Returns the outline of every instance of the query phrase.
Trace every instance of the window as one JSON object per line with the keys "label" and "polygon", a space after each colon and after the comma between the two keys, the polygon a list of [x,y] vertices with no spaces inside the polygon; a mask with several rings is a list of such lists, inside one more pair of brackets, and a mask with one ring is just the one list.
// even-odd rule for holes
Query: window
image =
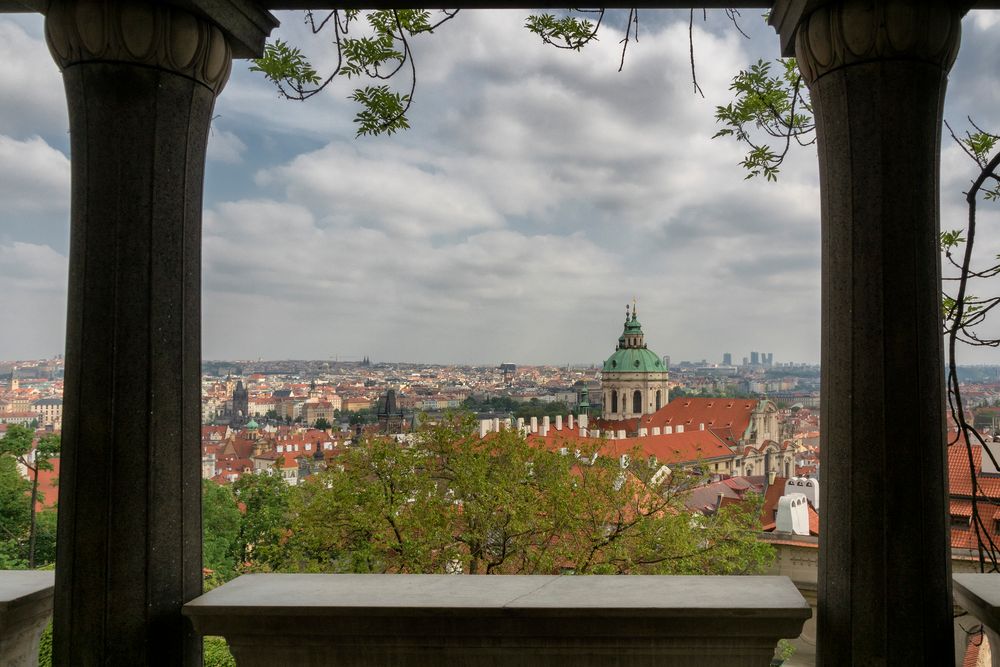
{"label": "window", "polygon": [[642,413],[642,395],[640,390],[635,390],[633,396],[633,401],[632,412],[637,414]]}
{"label": "window", "polygon": [[611,395],[611,413],[618,413],[618,395],[616,390],[612,390]]}

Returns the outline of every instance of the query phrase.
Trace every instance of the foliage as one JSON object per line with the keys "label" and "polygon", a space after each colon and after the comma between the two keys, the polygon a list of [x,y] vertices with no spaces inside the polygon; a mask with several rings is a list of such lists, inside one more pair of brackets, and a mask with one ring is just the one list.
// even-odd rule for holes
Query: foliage
{"label": "foliage", "polygon": [[240,512],[232,488],[217,484],[209,480],[202,480],[202,517],[203,537],[202,544],[204,568],[212,571],[211,584],[222,583],[232,578],[237,573],[236,549],[237,541],[243,516]]}
{"label": "foliage", "polygon": [[204,667],[236,667],[236,662],[232,655],[224,638],[216,636],[206,636],[203,640],[203,663]]}
{"label": "foliage", "polygon": [[369,438],[342,455],[339,464],[293,488],[284,557],[276,566],[287,571],[346,572],[525,574],[567,571],[579,573],[746,573],[760,571],[771,556],[770,546],[756,541],[755,511],[736,507],[709,518],[694,516],[683,507],[683,489],[693,481],[680,472],[669,477],[671,484],[649,484],[647,477],[655,471],[636,453],[634,468],[623,469],[619,460],[589,450],[564,454],[531,445],[516,430],[504,430],[483,441],[474,434],[471,419],[451,418],[422,429],[414,446],[403,446],[390,439]]}
{"label": "foliage", "polygon": [[314,428],[322,430],[329,430],[332,426],[329,421],[324,417],[318,418],[314,424]]}
{"label": "foliage", "polygon": [[[803,146],[812,144],[815,140],[812,110],[794,58],[780,60],[781,72],[775,76],[771,72],[772,63],[761,60],[746,70],[741,70],[733,79],[729,89],[734,92],[734,101],[716,108],[715,118],[723,127],[712,138],[731,137],[747,146],[748,150],[741,164],[746,171],[746,179],[762,175],[769,181],[776,181],[780,167],[794,141]],[[768,143],[770,139],[779,139],[777,148]],[[756,137],[759,132],[766,138],[763,142]]]}
{"label": "foliage", "polygon": [[[34,430],[12,423],[0,443],[0,465],[5,465],[7,471],[0,486],[0,518],[5,519],[1,524],[0,539],[8,542],[0,548],[0,560],[10,563],[24,561],[24,566],[34,568],[36,564],[36,546],[39,530],[37,523],[35,507],[36,501],[43,501],[44,497],[38,490],[38,472],[52,469],[51,459],[59,455],[59,436],[49,433],[36,440]],[[46,550],[54,552],[55,531],[55,514],[51,512],[51,519],[46,526]],[[21,480],[17,465],[23,466],[30,474],[32,481]],[[12,516],[4,516],[13,513],[22,516],[27,515],[27,526],[23,526]],[[11,505],[19,501],[24,511],[11,509]],[[20,545],[16,549],[11,539]],[[19,478],[15,481],[11,474]],[[54,560],[54,553],[50,557]]]}
{"label": "foliage", "polygon": [[[337,65],[326,78],[321,77],[300,50],[279,40],[267,45],[263,57],[254,61],[251,70],[260,72],[277,86],[279,93],[290,99],[305,100],[326,88],[337,76],[383,81],[390,79],[410,64],[410,90],[404,93],[393,90],[386,84],[377,83],[356,88],[349,98],[358,103],[361,109],[356,116],[357,136],[387,134],[410,127],[406,114],[410,107],[416,86],[416,68],[409,40],[419,34],[431,33],[439,26],[457,15],[458,10],[441,10],[433,23],[431,11],[419,9],[385,9],[362,12],[357,10],[334,10],[319,18],[312,11],[306,12],[306,22],[314,34],[331,29],[337,53]],[[367,24],[367,33],[358,37],[349,36],[352,27],[360,28],[363,23]]]}
{"label": "foliage", "polygon": [[50,621],[44,629],[39,642],[38,667],[52,667],[53,663],[52,658],[52,622]]}
{"label": "foliage", "polygon": [[269,570],[282,559],[283,543],[287,536],[287,523],[286,518],[289,504],[290,488],[279,475],[263,472],[255,474],[245,474],[232,486],[233,492],[243,511],[235,541],[234,554],[241,568]]}
{"label": "foliage", "polygon": [[529,31],[539,36],[545,44],[564,49],[579,50],[592,40],[597,39],[596,35],[604,16],[604,11],[600,10],[599,18],[596,24],[589,20],[570,15],[559,17],[546,13],[538,15],[531,15],[526,19],[525,26]]}

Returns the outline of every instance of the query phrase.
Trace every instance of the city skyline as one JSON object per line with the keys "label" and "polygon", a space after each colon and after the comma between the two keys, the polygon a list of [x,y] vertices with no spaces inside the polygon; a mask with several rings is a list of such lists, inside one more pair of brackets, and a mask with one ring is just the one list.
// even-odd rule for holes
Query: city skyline
{"label": "city skyline", "polygon": [[[419,80],[409,130],[392,137],[353,139],[351,84],[345,80],[304,105],[277,99],[269,84],[239,61],[218,103],[206,170],[202,357],[209,359],[323,359],[340,355],[430,363],[598,363],[612,353],[626,305],[635,295],[650,349],[675,360],[719,360],[730,350],[737,363],[754,348],[774,352],[776,361],[819,362],[819,198],[814,147],[791,154],[777,185],[743,180],[741,148],[731,141],[713,140],[715,105],[727,102],[730,78],[757,59],[777,56],[774,33],[750,11],[741,20],[753,40],[742,39],[718,11],[694,27],[698,79],[706,98],[691,93],[686,12],[644,12],[642,41],[630,47],[623,71],[617,74],[621,22],[607,21],[600,41],[575,54],[555,51],[521,28],[525,12],[464,12],[431,38],[414,41]],[[61,353],[65,324],[69,170],[65,104],[60,77],[45,48],[39,15],[0,18],[0,55],[9,65],[0,76],[0,196],[8,205],[0,217],[0,308],[17,327],[6,327],[0,342],[1,357],[36,358]],[[1000,27],[990,14],[976,12],[968,19],[945,113],[958,132],[969,114],[984,128],[1000,128],[1000,93],[998,56],[991,46]],[[942,143],[942,228],[958,228],[965,220],[961,192],[972,172],[957,146]],[[331,55],[306,33],[297,14],[282,13],[283,28],[275,34],[324,59]],[[991,351],[965,350],[960,363],[988,363],[997,357]],[[999,240],[985,233],[979,242],[984,256],[1000,253]],[[995,210],[980,212],[984,230],[998,220]],[[965,59],[982,64],[973,75],[962,65]]]}

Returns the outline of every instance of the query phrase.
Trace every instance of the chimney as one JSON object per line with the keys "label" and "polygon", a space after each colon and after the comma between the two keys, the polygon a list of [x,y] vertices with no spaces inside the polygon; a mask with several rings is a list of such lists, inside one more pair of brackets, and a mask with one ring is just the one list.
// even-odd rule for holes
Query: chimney
{"label": "chimney", "polygon": [[571,413],[567,418],[568,420],[568,429],[572,431],[573,430],[575,429],[574,421],[574,417]]}
{"label": "chimney", "polygon": [[[992,442],[987,442],[982,452],[981,461],[981,472],[984,474],[1000,475],[1000,470],[994,463],[993,459],[995,459],[996,463],[1000,463],[1000,443]],[[989,453],[993,454],[992,459]]]}
{"label": "chimney", "polygon": [[517,428],[519,432],[523,432],[524,428],[525,421],[523,417],[519,417],[516,422]]}
{"label": "chimney", "polygon": [[561,431],[563,427],[563,419],[561,414],[555,416],[555,427],[557,431]]}
{"label": "chimney", "polygon": [[[601,437],[600,432],[598,429],[594,429],[589,432],[591,438],[599,438]],[[586,430],[585,427],[581,430]]]}
{"label": "chimney", "polygon": [[705,429],[705,424],[703,423],[699,423],[699,429],[700,431],[704,431]]}
{"label": "chimney", "polygon": [[494,418],[493,421],[493,429],[491,429],[495,432],[499,432],[500,430],[500,419],[498,418]]}
{"label": "chimney", "polygon": [[530,429],[532,433],[538,433],[538,421],[536,416],[532,416],[530,419]]}
{"label": "chimney", "polygon": [[652,427],[651,431],[651,435],[656,436],[657,436],[661,435],[661,431],[660,427]]}
{"label": "chimney", "polygon": [[679,434],[684,433],[684,425],[678,425],[676,428],[676,432]]}
{"label": "chimney", "polygon": [[668,425],[663,428],[663,434],[666,435],[673,434],[673,427]]}
{"label": "chimney", "polygon": [[618,430],[617,433],[617,438],[620,439],[625,439],[626,435],[626,431],[624,430]]}
{"label": "chimney", "polygon": [[511,428],[512,424],[512,420],[508,417],[509,418],[505,418],[503,424],[504,424],[504,428],[508,430]]}
{"label": "chimney", "polygon": [[779,499],[775,520],[777,532],[791,533],[798,535],[809,535],[808,512],[808,502],[806,496],[800,493],[787,494]]}
{"label": "chimney", "polygon": [[548,415],[542,417],[542,430],[544,431],[543,435],[547,435],[550,427],[550,419]]}
{"label": "chimney", "polygon": [[588,426],[588,415],[586,414],[582,414],[584,415],[580,415],[578,420],[581,428],[587,428]]}
{"label": "chimney", "polygon": [[605,438],[611,440],[615,439],[615,436],[614,431],[610,430],[605,430],[604,435]]}
{"label": "chimney", "polygon": [[721,505],[724,497],[726,497],[724,493],[720,492],[717,496],[716,509],[717,513],[721,508]]}
{"label": "chimney", "polygon": [[638,431],[638,436],[641,437],[646,437],[647,435],[647,429],[645,428],[639,428]]}

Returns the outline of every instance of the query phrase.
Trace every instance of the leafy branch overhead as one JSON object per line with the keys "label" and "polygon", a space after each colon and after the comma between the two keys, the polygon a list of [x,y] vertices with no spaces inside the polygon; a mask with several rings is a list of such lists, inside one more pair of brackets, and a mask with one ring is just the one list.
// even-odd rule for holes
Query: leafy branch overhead
{"label": "leafy branch overhead", "polygon": [[[458,14],[458,10],[440,10],[434,14],[427,10],[411,9],[362,11],[356,10],[333,10],[321,17],[311,11],[306,12],[305,21],[314,34],[331,33],[337,56],[336,66],[323,78],[299,49],[279,40],[266,45],[263,57],[254,61],[251,70],[260,72],[277,86],[279,93],[286,98],[303,101],[324,90],[339,76],[385,81],[391,78],[409,65],[409,92],[399,92],[391,89],[388,84],[368,85],[355,89],[350,98],[362,106],[355,118],[358,136],[367,135],[390,134],[409,127],[406,114],[412,102],[416,84],[416,68],[409,40],[418,34],[429,33]],[[367,34],[351,37],[351,30],[366,30]]]}
{"label": "leafy branch overhead", "polygon": [[[776,181],[779,169],[794,142],[802,147],[815,143],[813,112],[793,57],[779,62],[784,69],[776,75],[771,73],[772,63],[760,60],[748,69],[740,71],[733,79],[730,88],[734,95],[734,101],[716,108],[715,118],[723,126],[712,138],[731,137],[749,147],[741,164],[747,172],[745,179],[763,175],[768,181]],[[779,139],[777,147],[770,145],[770,139]]]}
{"label": "leafy branch overhead", "polygon": [[[410,127],[406,115],[412,105],[417,81],[417,72],[410,40],[417,35],[429,33],[456,16],[460,10],[387,9],[364,11],[353,9],[334,9],[321,16],[312,11],[305,12],[305,22],[313,34],[328,33],[336,50],[336,64],[328,75],[322,76],[300,49],[280,40],[267,44],[262,58],[255,60],[250,69],[261,73],[276,86],[280,94],[289,99],[303,101],[324,90],[339,76],[386,81],[406,70],[409,82],[402,92],[394,90],[387,84],[366,85],[355,89],[349,98],[361,105],[361,110],[355,117],[357,136],[388,134]],[[573,9],[559,15],[548,13],[527,16],[524,26],[530,32],[539,36],[544,44],[557,48],[578,51],[597,37],[607,10],[601,9]],[[639,14],[637,8],[630,8],[624,23],[619,71],[623,69],[626,52],[631,41],[638,41]],[[694,13],[692,9],[689,24],[692,81],[695,92],[702,93],[695,74],[693,35]],[[741,34],[746,35],[739,24],[739,10],[727,9],[726,16]],[[352,36],[352,30],[365,32],[360,36]]]}

